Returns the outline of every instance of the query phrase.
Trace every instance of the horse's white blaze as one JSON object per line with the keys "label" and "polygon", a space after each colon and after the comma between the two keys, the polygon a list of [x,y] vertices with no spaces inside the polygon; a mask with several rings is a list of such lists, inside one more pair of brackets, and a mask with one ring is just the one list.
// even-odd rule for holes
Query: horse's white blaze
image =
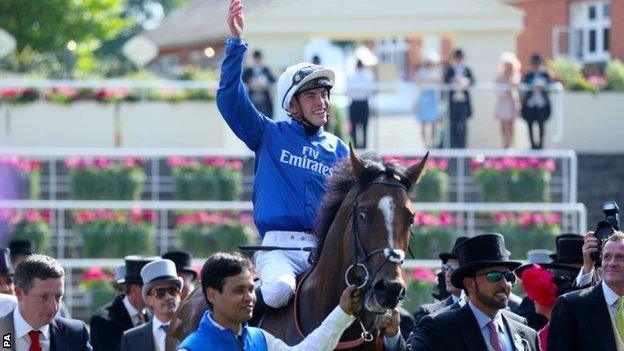
{"label": "horse's white blaze", "polygon": [[394,209],[395,205],[391,196],[388,195],[381,198],[378,205],[379,208],[383,214],[385,219],[385,223],[388,234],[388,243],[390,248],[394,248],[393,235],[393,231]]}

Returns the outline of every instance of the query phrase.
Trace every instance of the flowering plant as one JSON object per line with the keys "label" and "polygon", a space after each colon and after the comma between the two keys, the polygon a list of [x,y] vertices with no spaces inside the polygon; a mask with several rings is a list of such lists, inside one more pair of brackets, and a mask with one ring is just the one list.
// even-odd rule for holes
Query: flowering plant
{"label": "flowering plant", "polygon": [[11,103],[24,103],[31,102],[37,99],[37,92],[33,89],[29,88],[8,87],[4,88],[0,88],[0,102]]}
{"label": "flowering plant", "polygon": [[109,102],[132,101],[138,101],[138,95],[130,89],[121,87],[122,88],[105,87],[100,89],[93,92],[93,99],[100,102]]}
{"label": "flowering plant", "polygon": [[[449,178],[447,173],[448,165],[448,160],[441,158],[436,159],[431,157],[427,161],[425,171],[421,177],[415,187],[413,201],[420,202],[440,202],[448,200],[449,186]],[[389,157],[384,157],[384,161],[395,161],[402,166],[407,167],[415,164],[421,160],[417,158],[401,157]]]}
{"label": "flowering plant", "polygon": [[548,202],[550,198],[550,185],[551,173],[555,171],[555,162],[551,159],[541,159],[534,157],[523,158],[513,157],[505,157],[501,158],[473,158],[470,165],[479,187],[482,201],[489,202]]}
{"label": "flowering plant", "polygon": [[32,160],[16,156],[2,156],[0,159],[0,178],[3,179],[3,184],[0,190],[0,198],[21,199],[25,198],[36,199],[40,197],[40,162],[36,160]]}
{"label": "flowering plant", "polygon": [[104,271],[99,267],[93,267],[83,273],[82,277],[81,290],[86,292],[90,314],[93,314],[98,308],[114,298],[116,294],[112,284],[113,279],[113,275]]}
{"label": "flowering plant", "polygon": [[526,252],[532,249],[541,248],[555,250],[555,236],[561,232],[560,224],[561,220],[561,216],[557,213],[525,212],[521,213],[507,212],[497,212],[492,215],[492,219],[493,225],[488,229],[492,232],[496,232],[500,233],[505,237],[506,247],[511,251],[513,256],[518,258],[524,256]]}
{"label": "flowering plant", "polygon": [[27,240],[33,242],[35,251],[41,253],[48,253],[50,249],[50,223],[51,214],[49,210],[43,210],[27,209],[23,210],[5,209],[0,209],[0,233],[4,232],[8,233],[9,238],[3,241],[14,240]]}
{"label": "flowering plant", "polygon": [[141,198],[142,189],[147,177],[145,172],[140,166],[140,159],[133,157],[124,157],[118,162],[114,162],[105,157],[70,157],[64,162],[70,173],[70,189],[71,197],[75,199],[96,200],[137,200]]}
{"label": "flowering plant", "polygon": [[155,232],[153,224],[156,219],[154,211],[147,211],[137,208],[127,211],[97,210],[82,210],[73,214],[74,229],[82,239],[83,257],[94,258],[117,257],[123,257],[129,254],[152,254],[155,250]]}
{"label": "flowering plant", "polygon": [[174,198],[181,200],[216,200],[229,201],[239,199],[242,192],[242,175],[243,163],[239,160],[233,160],[221,157],[205,157],[200,160],[195,158],[177,157],[170,157],[167,162],[172,170],[174,185]]}
{"label": "flowering plant", "polygon": [[448,212],[434,213],[425,213],[419,212],[414,217],[414,224],[411,231],[412,235],[410,242],[410,249],[416,258],[423,259],[427,258],[431,259],[436,258],[439,252],[443,252],[449,249],[452,245],[455,238],[455,221],[452,215]]}
{"label": "flowering plant", "polygon": [[404,270],[405,281],[407,282],[406,297],[403,302],[403,307],[409,311],[414,311],[421,305],[430,302],[432,297],[431,293],[433,292],[437,281],[437,277],[430,269],[422,267],[418,267],[409,272]]}
{"label": "flowering plant", "polygon": [[61,104],[66,104],[82,99],[82,93],[76,89],[69,87],[63,86],[59,86],[46,91],[45,95],[47,100],[50,101]]}
{"label": "flowering plant", "polygon": [[191,252],[198,257],[207,257],[211,254],[218,251],[230,251],[237,250],[239,245],[247,245],[256,240],[257,235],[253,227],[253,220],[251,214],[243,212],[237,214],[208,212],[204,211],[180,213],[176,219],[176,231],[181,241],[181,245],[182,249]]}

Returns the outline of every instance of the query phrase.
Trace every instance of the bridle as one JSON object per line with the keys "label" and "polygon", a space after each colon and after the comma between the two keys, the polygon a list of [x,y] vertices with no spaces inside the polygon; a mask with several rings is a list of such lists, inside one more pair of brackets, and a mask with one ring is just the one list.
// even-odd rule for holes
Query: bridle
{"label": "bridle", "polygon": [[[359,218],[357,215],[358,203],[358,199],[371,185],[380,185],[388,187],[402,188],[407,194],[407,187],[401,183],[383,179],[372,181],[364,186],[356,193],[351,211],[353,248],[354,248],[353,263],[345,270],[345,281],[347,285],[356,285],[358,290],[367,291],[375,280],[375,277],[387,262],[402,264],[405,257],[405,252],[388,246],[367,251],[362,244],[359,228]],[[371,277],[367,263],[375,254],[383,254],[385,259],[376,266]],[[349,273],[355,269],[360,269],[364,274],[363,282],[359,284],[349,281]],[[362,329],[361,338],[364,342],[371,342],[374,338],[372,333],[366,329],[359,317],[356,317]]]}

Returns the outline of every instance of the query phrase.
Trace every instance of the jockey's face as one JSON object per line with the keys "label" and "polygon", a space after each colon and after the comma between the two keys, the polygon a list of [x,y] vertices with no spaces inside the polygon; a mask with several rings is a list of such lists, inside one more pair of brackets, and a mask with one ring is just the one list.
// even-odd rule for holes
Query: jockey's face
{"label": "jockey's face", "polygon": [[325,88],[324,87],[308,90],[298,94],[291,100],[291,115],[296,119],[300,121],[305,117],[308,122],[317,127],[323,126],[328,120],[330,109],[329,91]]}
{"label": "jockey's face", "polygon": [[222,291],[211,288],[207,288],[207,298],[213,305],[213,312],[212,317],[215,322],[236,332],[239,330],[241,323],[251,319],[256,299],[252,272],[245,270],[239,274],[225,279]]}

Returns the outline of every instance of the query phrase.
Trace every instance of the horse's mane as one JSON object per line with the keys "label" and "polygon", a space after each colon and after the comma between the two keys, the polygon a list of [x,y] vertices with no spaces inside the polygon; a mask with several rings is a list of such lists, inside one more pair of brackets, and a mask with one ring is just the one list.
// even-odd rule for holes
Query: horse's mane
{"label": "horse's mane", "polygon": [[338,211],[350,190],[356,185],[359,189],[363,189],[380,175],[383,174],[389,179],[394,179],[397,175],[401,182],[406,188],[408,192],[411,190],[412,182],[406,177],[406,169],[395,162],[388,162],[382,161],[378,154],[370,152],[360,156],[365,165],[365,169],[357,179],[353,174],[349,157],[345,158],[333,167],[333,175],[328,178],[327,183],[327,190],[322,200],[320,209],[317,216],[315,233],[318,238],[318,245],[311,255],[314,266],[315,265],[322,251],[327,234],[336,217]]}

